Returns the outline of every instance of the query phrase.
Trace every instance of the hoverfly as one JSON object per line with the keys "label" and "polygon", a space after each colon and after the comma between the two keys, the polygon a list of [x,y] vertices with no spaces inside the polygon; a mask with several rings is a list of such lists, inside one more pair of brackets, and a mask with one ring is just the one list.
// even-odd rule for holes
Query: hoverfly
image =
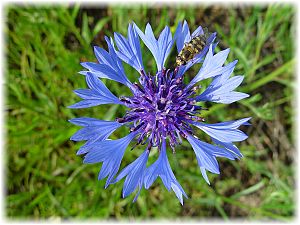
{"label": "hoverfly", "polygon": [[192,37],[190,41],[185,43],[182,49],[176,57],[176,61],[175,65],[176,67],[187,64],[187,63],[203,50],[203,49],[207,43],[208,38],[210,37],[211,33],[209,33],[207,28],[204,28],[203,31],[204,31],[203,34],[197,35],[197,34],[193,37]]}

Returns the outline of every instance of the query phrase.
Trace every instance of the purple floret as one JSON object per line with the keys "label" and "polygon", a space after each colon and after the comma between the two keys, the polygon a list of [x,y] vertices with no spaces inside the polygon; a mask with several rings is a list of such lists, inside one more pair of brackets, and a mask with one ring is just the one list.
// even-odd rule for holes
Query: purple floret
{"label": "purple floret", "polygon": [[182,77],[176,78],[176,69],[175,72],[168,70],[162,70],[154,76],[148,75],[143,72],[140,78],[140,85],[134,82],[135,91],[133,97],[121,97],[120,100],[130,109],[123,118],[119,118],[116,120],[120,123],[134,122],[131,128],[131,131],[139,130],[140,135],[137,141],[137,144],[143,144],[148,143],[147,148],[150,149],[153,147],[160,147],[162,141],[168,137],[170,145],[175,152],[175,146],[181,142],[181,137],[186,138],[188,134],[194,133],[190,125],[190,121],[205,121],[202,117],[197,116],[201,110],[201,106],[197,106],[193,97],[196,93],[197,87],[188,89],[184,83]]}

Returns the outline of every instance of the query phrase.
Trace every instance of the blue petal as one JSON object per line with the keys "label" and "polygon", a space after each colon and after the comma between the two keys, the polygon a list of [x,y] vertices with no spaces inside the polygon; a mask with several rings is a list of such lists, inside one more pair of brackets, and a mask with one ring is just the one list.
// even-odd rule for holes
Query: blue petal
{"label": "blue petal", "polygon": [[196,155],[199,159],[202,167],[203,167],[213,173],[219,174],[220,173],[218,163],[214,155],[213,154],[219,147],[211,145],[207,143],[201,141],[191,136],[187,136],[189,137],[187,138],[193,148]]}
{"label": "blue petal", "polygon": [[215,95],[211,94],[206,96],[206,98],[199,99],[199,100],[197,98],[197,101],[210,101],[212,102],[226,104],[230,104],[232,103],[243,99],[249,97],[249,95],[244,93],[232,91],[229,93],[228,93],[221,95]]}
{"label": "blue petal", "polygon": [[248,121],[252,118],[250,117],[246,118],[240,119],[239,120],[227,121],[219,123],[213,124],[209,124],[215,127],[218,127],[218,129],[236,129],[242,125],[249,125]]}
{"label": "blue petal", "polygon": [[119,58],[136,69],[139,72],[144,69],[140,47],[140,44],[138,36],[132,26],[132,24],[131,23],[128,27],[128,40],[124,37],[116,32],[115,35],[114,35],[117,47],[118,47],[119,51],[116,52]]}
{"label": "blue petal", "polygon": [[169,27],[166,26],[164,30],[161,33],[157,41],[155,37],[150,24],[148,23],[145,30],[145,35],[134,23],[134,28],[140,37],[151,52],[156,62],[158,71],[162,70],[167,57],[171,49],[173,42],[171,33]]}
{"label": "blue petal", "polygon": [[213,173],[219,174],[220,173],[219,168],[218,161],[217,163],[216,157],[225,157],[229,159],[234,160],[235,158],[233,154],[226,149],[206,143],[199,140],[191,135],[187,137],[187,139],[191,145],[195,152],[199,166],[201,170],[202,175],[208,184],[209,182],[205,171],[207,170]]}
{"label": "blue petal", "polygon": [[93,90],[97,93],[102,94],[102,95],[115,100],[118,101],[118,98],[110,92],[110,90],[104,85],[102,81],[97,78],[97,76],[95,76],[91,73],[86,76],[86,82],[88,86],[91,90]]}
{"label": "blue petal", "polygon": [[90,151],[86,154],[84,159],[84,163],[92,163],[101,162],[106,160],[106,158],[109,158],[109,154],[112,154],[125,151],[127,147],[136,134],[136,132],[133,132],[128,135],[120,139],[116,140],[106,140],[99,142],[97,146],[96,146]]}
{"label": "blue petal", "polygon": [[198,164],[200,168],[201,173],[206,182],[210,185],[210,183],[205,169],[202,165],[201,167],[201,163],[199,157],[197,157]]}
{"label": "blue petal", "polygon": [[160,52],[160,60],[161,68],[162,68],[170,51],[173,44],[172,35],[168,26],[167,25],[161,33],[158,39],[158,48]]}
{"label": "blue petal", "polygon": [[227,68],[222,66],[224,63],[229,53],[230,49],[227,49],[220,52],[214,55],[213,54],[213,50],[212,45],[210,45],[209,50],[206,56],[202,66],[198,73],[197,74],[188,85],[188,88],[193,86],[195,84],[200,81],[208,78],[217,76],[221,74],[229,68]]}
{"label": "blue petal", "polygon": [[211,89],[210,90],[203,94],[203,93],[200,95],[196,97],[196,101],[209,101],[217,103],[230,104],[234,102],[238,101],[245,98],[249,97],[249,95],[244,93],[234,91],[230,91],[226,93],[221,94],[213,92],[215,91]]}
{"label": "blue petal", "polygon": [[[165,153],[161,152],[158,159],[149,167],[146,169],[144,181],[144,185],[147,190],[153,183],[157,178],[158,176],[163,177],[162,180],[166,188],[170,191],[171,187],[171,177],[170,177],[168,172],[165,170],[165,166],[164,163],[169,163],[165,161],[166,155]],[[165,174],[166,172],[166,176]]]}
{"label": "blue petal", "polygon": [[[174,35],[174,40],[176,40],[176,45],[178,53],[181,51],[184,46],[184,44],[191,41],[191,39],[197,36],[205,34],[201,26],[199,26],[190,36],[190,31],[188,25],[186,21],[184,21],[183,26],[181,22],[179,22]],[[216,36],[216,33],[213,33],[207,40],[207,44],[210,45],[214,40]]]}
{"label": "blue petal", "polygon": [[200,129],[210,136],[222,142],[236,142],[245,140],[248,136],[244,133],[241,131],[237,129],[226,128],[226,126],[224,126],[224,127],[217,124],[206,124],[197,122],[193,122],[192,124]]}
{"label": "blue petal", "polygon": [[105,121],[92,118],[89,118],[83,117],[81,118],[77,118],[69,120],[72,123],[81,126],[85,126],[74,134],[70,139],[70,140],[77,141],[87,140],[86,144],[81,147],[77,153],[78,154],[82,154],[87,152],[93,145],[95,143],[98,141],[102,141],[106,139],[118,128],[123,125],[117,122],[113,121]]}
{"label": "blue petal", "polygon": [[183,204],[183,198],[182,193],[183,189],[178,186],[177,184],[172,182],[171,185],[172,190],[173,190],[176,195],[176,196],[179,200],[182,206]]}
{"label": "blue petal", "polygon": [[235,61],[225,66],[220,75],[216,76],[209,86],[208,86],[206,90],[198,96],[196,98],[197,101],[209,101],[218,103],[229,104],[236,101],[240,100],[249,96],[248,94],[232,91],[240,85],[244,78],[243,76],[235,76],[231,78],[229,78],[231,73],[232,73],[235,65],[236,65],[237,61]]}
{"label": "blue petal", "polygon": [[110,65],[111,67],[114,66],[115,66],[115,62],[112,56],[105,50],[104,49],[97,46],[94,46],[94,53],[97,59],[100,64]]}
{"label": "blue petal", "polygon": [[213,82],[212,80],[211,85],[216,86],[220,85],[227,81],[232,73],[238,61],[239,60],[234,60],[234,61],[227,64],[224,68],[224,70],[223,70],[221,75],[214,77]]}
{"label": "blue petal", "polygon": [[220,87],[215,89],[214,92],[214,94],[218,95],[225,94],[233,90],[239,86],[242,82],[244,78],[244,76],[235,76],[225,81],[220,86]]}
{"label": "blue petal", "polygon": [[110,185],[112,180],[117,173],[121,164],[121,161],[123,157],[125,149],[122,152],[121,150],[117,151],[111,155],[104,161],[101,169],[98,176],[98,180],[104,179],[104,178],[108,176],[108,177],[105,184],[105,188],[106,188]]}
{"label": "blue petal", "polygon": [[160,176],[166,188],[170,191],[171,187],[171,183],[172,179],[176,179],[173,173],[169,164],[166,152],[166,142],[167,141],[163,140],[162,145],[158,159],[149,167],[147,169],[144,181],[145,188],[147,189],[151,186],[158,176]]}
{"label": "blue petal", "polygon": [[100,105],[103,104],[108,104],[112,103],[109,101],[107,101],[103,99],[96,100],[92,99],[88,100],[83,100],[68,107],[69,108],[87,108]]}
{"label": "blue petal", "polygon": [[133,203],[136,202],[137,199],[140,194],[140,193],[142,186],[142,181],[140,181],[138,185],[139,187],[137,194],[136,193],[134,200],[133,198]]}
{"label": "blue petal", "polygon": [[239,86],[243,81],[244,80],[244,76],[235,76],[231,78],[230,78],[222,83],[221,85],[220,83],[220,87],[216,88],[215,87],[214,94],[217,95],[225,94],[233,90]]}
{"label": "blue petal", "polygon": [[117,182],[126,176],[127,176],[124,183],[123,190],[123,198],[128,196],[130,194],[136,189],[138,185],[143,179],[143,177],[147,162],[149,154],[149,150],[147,150],[142,154],[133,162],[124,168],[117,177],[113,183]]}
{"label": "blue petal", "polygon": [[[236,159],[236,155],[230,151],[229,152],[227,148],[224,148],[210,144],[200,141],[196,143],[200,146],[205,150],[206,153],[211,155],[215,157],[223,157],[231,160],[235,160]],[[219,144],[222,143],[224,142],[219,142]]]}
{"label": "blue petal", "polygon": [[[108,46],[109,52],[113,57],[115,61],[115,66],[116,64],[117,69],[122,75],[126,77],[125,72],[123,67],[122,62],[118,57],[116,52],[117,52],[114,46],[114,42],[112,38],[109,39],[106,35],[105,38],[105,39]],[[132,87],[131,84],[132,86],[131,82],[129,87],[131,88]]]}
{"label": "blue petal", "polygon": [[78,118],[71,119],[68,121],[74,124],[74,125],[83,126],[100,126],[104,124],[106,124],[104,123],[109,121],[106,121],[100,120],[93,118],[85,117],[82,117]]}
{"label": "blue petal", "polygon": [[176,45],[178,53],[181,51],[184,45],[184,43],[189,42],[191,39],[189,28],[187,23],[185,19],[183,26],[181,22],[179,22],[174,35],[174,39],[176,40]]}
{"label": "blue petal", "polygon": [[119,127],[123,125],[119,123],[112,121],[102,121],[103,123],[103,125],[98,126],[100,125],[88,126],[86,127],[81,129],[74,134],[70,139],[74,141],[79,141],[93,139],[100,139],[104,140],[115,130]]}
{"label": "blue petal", "polygon": [[[100,64],[91,62],[84,62],[80,64],[87,69],[94,75],[101,78],[104,78],[116,81],[121,83],[129,87],[133,86],[132,85],[131,83],[128,79],[125,74],[120,71],[117,67],[114,67],[114,68],[109,65],[104,64]],[[81,72],[80,72],[81,74],[83,73]]]}
{"label": "blue petal", "polygon": [[86,154],[84,159],[84,163],[90,163],[103,162],[103,164],[100,172],[98,178],[99,180],[104,178],[108,175],[108,178],[106,182],[106,188],[111,182],[111,181],[118,171],[124,154],[127,147],[131,141],[135,136],[138,133],[134,132],[133,132],[128,135],[120,139],[116,140],[105,140],[101,142],[100,142]]}
{"label": "blue petal", "polygon": [[[99,47],[94,47],[94,52],[99,63],[87,62],[81,63],[82,66],[98,77],[110,79],[121,83],[129,87],[130,88],[132,88],[132,84],[128,79],[124,71],[124,69],[121,62],[116,53],[116,51],[113,45],[113,43],[112,39],[109,40],[106,36],[105,39],[109,48],[109,52],[108,52],[103,49]],[[88,71],[81,71],[80,74],[86,75]]]}
{"label": "blue petal", "polygon": [[234,144],[230,143],[221,142],[216,139],[212,138],[212,139],[215,144],[223,146],[224,148],[232,153],[233,153],[233,157],[235,158],[239,158],[238,159],[243,157],[242,153],[239,150]]}
{"label": "blue petal", "polygon": [[71,108],[86,108],[103,104],[123,104],[117,97],[112,94],[102,82],[96,76],[89,72],[86,76],[86,81],[90,89],[79,89],[74,91],[76,94],[84,100],[70,106],[68,107]]}
{"label": "blue petal", "polygon": [[[196,138],[189,136],[188,139],[194,149],[199,156],[201,152],[203,152],[209,155],[219,157],[223,157],[233,160],[235,159],[234,155],[231,154],[231,152],[228,152],[227,149],[220,147],[204,142],[201,141]],[[218,144],[219,144],[223,142],[218,142]]]}
{"label": "blue petal", "polygon": [[151,186],[158,176],[160,177],[168,191],[172,188],[181,203],[182,204],[183,204],[183,200],[182,195],[183,195],[187,198],[188,198],[186,194],[181,186],[176,179],[175,175],[173,173],[169,163],[168,160],[166,152],[166,141],[164,140],[163,139],[160,154],[158,158],[151,166],[146,169],[144,177],[144,185],[147,190],[150,186]]}
{"label": "blue petal", "polygon": [[[144,183],[145,188],[148,189],[153,183],[161,173],[163,164],[162,159],[163,161],[164,156],[162,155],[163,153],[161,152],[158,159],[149,167],[146,170],[145,176]],[[167,183],[165,185],[168,190],[170,190],[170,187],[169,182],[165,182]]]}
{"label": "blue petal", "polygon": [[93,139],[87,140],[85,144],[80,147],[76,154],[79,155],[80,155],[84,154],[88,152],[93,148],[95,148],[96,144],[97,146],[99,142],[103,142],[102,141],[107,139],[108,138],[103,139],[105,138],[101,137],[98,139]]}
{"label": "blue petal", "polygon": [[98,93],[92,90],[88,89],[76,89],[78,90],[74,90],[74,93],[81,98],[86,99],[93,99],[95,100],[99,99]]}

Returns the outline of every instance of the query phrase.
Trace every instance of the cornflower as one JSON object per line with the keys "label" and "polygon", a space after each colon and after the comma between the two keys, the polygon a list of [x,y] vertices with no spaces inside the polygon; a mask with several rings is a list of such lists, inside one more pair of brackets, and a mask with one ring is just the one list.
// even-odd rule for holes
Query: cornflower
{"label": "cornflower", "polygon": [[[136,200],[142,188],[148,189],[159,176],[168,191],[173,190],[179,200],[183,205],[183,196],[188,198],[184,190],[177,180],[168,161],[167,150],[168,144],[174,154],[176,146],[182,143],[182,139],[186,139],[191,145],[194,152],[203,177],[208,184],[210,184],[206,171],[217,174],[221,173],[216,157],[223,157],[233,160],[243,157],[239,150],[233,142],[239,142],[246,139],[247,135],[238,129],[242,125],[248,125],[249,118],[212,124],[205,123],[204,118],[200,116],[202,110],[206,110],[200,103],[207,102],[229,104],[248,97],[248,94],[234,91],[243,81],[244,76],[236,76],[230,77],[238,60],[223,65],[229,53],[229,48],[214,54],[216,33],[210,34],[202,50],[190,60],[173,68],[165,68],[165,62],[174,44],[178,54],[193,37],[204,34],[202,27],[198,27],[191,35],[186,21],[179,23],[173,38],[167,25],[156,39],[149,23],[143,33],[134,23],[128,25],[128,38],[114,32],[114,39],[105,37],[109,51],[99,47],[94,47],[94,53],[99,63],[87,62],[80,63],[86,70],[79,72],[85,76],[88,89],[75,90],[76,94],[83,99],[69,108],[86,108],[106,104],[119,104],[129,109],[124,116],[113,121],[107,121],[84,117],[71,119],[70,123],[84,127],[78,131],[70,139],[74,141],[87,141],[77,152],[78,155],[85,154],[83,163],[103,163],[98,177],[99,181],[107,177],[105,188],[125,178],[122,195],[126,197],[137,189]],[[144,152],[118,174],[122,159],[127,148],[135,138],[133,148],[138,145],[144,146]],[[146,70],[143,64],[140,43],[140,38],[154,56],[158,71],[153,75]],[[120,83],[128,87],[133,95],[116,97],[104,84],[100,79],[109,79]],[[140,75],[138,81],[133,83],[126,76],[122,63],[123,61],[134,68]],[[184,74],[195,64],[202,64],[200,70],[187,85],[183,80]],[[110,135],[121,126],[127,126],[129,130],[128,135],[116,140],[109,139]],[[149,154],[155,146],[158,150],[157,160],[147,168]],[[199,129],[211,137],[211,143],[207,143],[201,140],[195,133]],[[206,89],[200,92],[199,82],[209,78],[213,79]]]}

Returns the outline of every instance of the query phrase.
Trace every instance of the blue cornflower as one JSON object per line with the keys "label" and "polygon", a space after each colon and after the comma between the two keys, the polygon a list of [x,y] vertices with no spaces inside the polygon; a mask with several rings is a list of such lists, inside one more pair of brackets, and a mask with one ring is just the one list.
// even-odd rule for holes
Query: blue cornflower
{"label": "blue cornflower", "polygon": [[[83,99],[69,108],[85,108],[105,104],[119,104],[125,106],[129,109],[124,116],[113,121],[107,121],[84,117],[71,119],[70,123],[84,127],[72,136],[70,140],[79,141],[85,140],[86,142],[76,154],[85,154],[83,163],[103,163],[98,178],[102,179],[107,177],[105,188],[114,183],[124,178],[123,197],[127,196],[137,189],[136,200],[142,188],[148,189],[159,176],[167,190],[173,190],[183,205],[183,196],[188,197],[177,180],[170,166],[167,155],[167,143],[175,153],[175,146],[181,143],[183,137],[191,144],[204,179],[209,184],[206,170],[216,174],[220,173],[219,167],[216,157],[224,157],[233,160],[243,157],[239,150],[233,143],[245,140],[248,136],[238,129],[241,125],[248,125],[249,118],[213,124],[204,123],[204,119],[198,115],[205,109],[197,103],[206,101],[227,104],[246,98],[247,94],[234,91],[242,82],[243,76],[231,76],[237,61],[223,65],[229,53],[229,48],[214,55],[216,33],[210,34],[202,50],[190,60],[175,68],[165,68],[165,62],[174,44],[178,53],[188,44],[193,36],[205,33],[200,25],[191,35],[187,22],[179,23],[173,38],[170,29],[167,25],[156,40],[149,23],[143,33],[134,23],[129,25],[127,38],[116,32],[113,38],[104,37],[108,46],[108,51],[96,46],[94,50],[98,63],[86,62],[81,64],[86,70],[79,73],[85,75],[88,89],[75,90],[76,94]],[[135,139],[135,146],[140,144],[145,146],[144,152],[118,174],[122,159],[127,148],[133,139]],[[104,78],[116,81],[125,85],[131,90],[132,96],[115,97],[99,78]],[[153,75],[147,72],[143,64],[140,43],[140,38],[154,56],[158,71]],[[136,69],[140,75],[137,83],[132,83],[126,76],[122,63],[123,61]],[[188,85],[183,82],[183,74],[196,63],[202,63],[201,68]],[[116,140],[107,139],[115,130],[125,125],[131,129],[126,137]],[[155,162],[147,167],[150,150],[154,147],[158,147],[158,156]],[[202,141],[195,135],[198,128],[211,137],[211,144]],[[212,78],[212,83],[200,93],[196,92],[200,87],[196,85],[206,78]]]}

